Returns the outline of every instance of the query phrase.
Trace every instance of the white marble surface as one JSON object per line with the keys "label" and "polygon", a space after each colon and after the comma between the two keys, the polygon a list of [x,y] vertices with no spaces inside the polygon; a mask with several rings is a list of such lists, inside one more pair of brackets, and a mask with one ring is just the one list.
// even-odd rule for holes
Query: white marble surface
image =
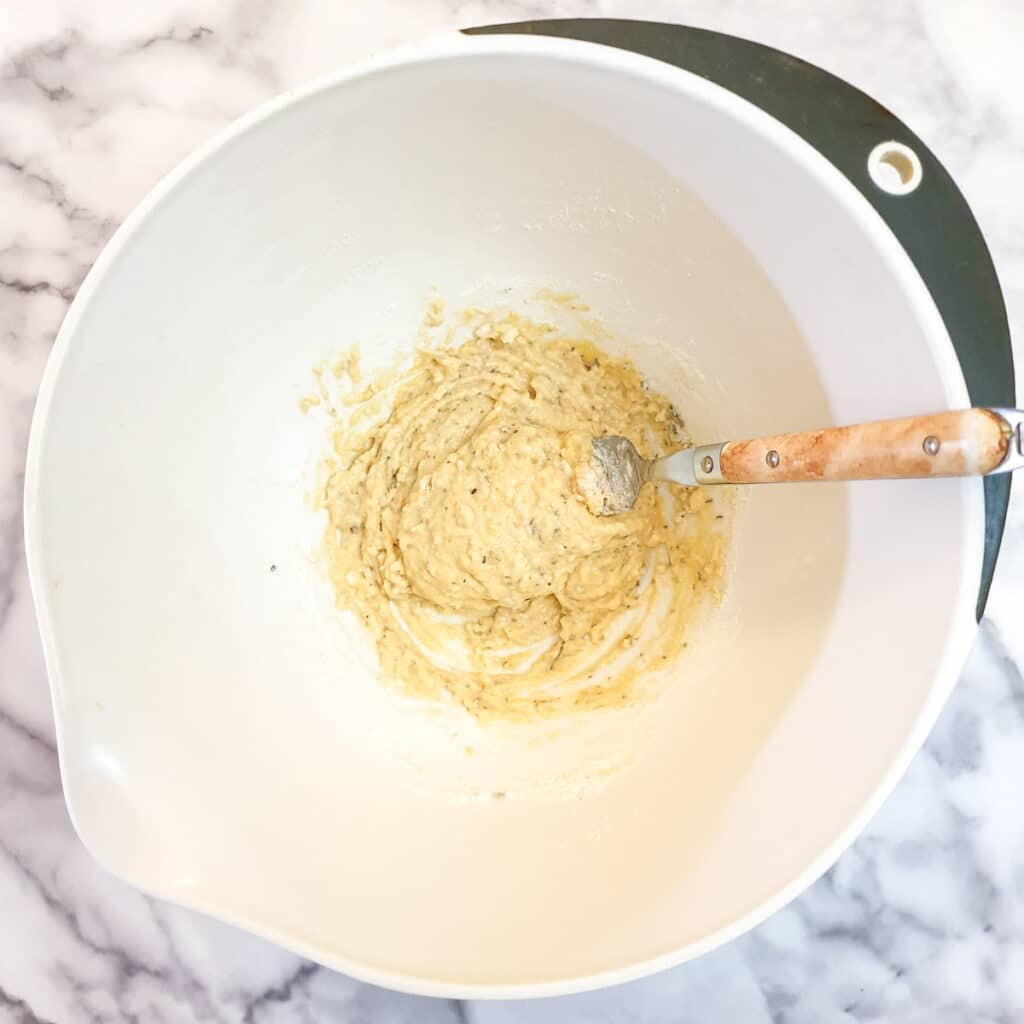
{"label": "white marble surface", "polygon": [[787,1022],[893,1021],[950,1024],[1024,1020],[1024,636],[1015,615],[1024,600],[1024,501],[1015,501],[988,617],[960,684],[927,745],[860,841],[808,892],[753,933],[709,956],[645,981],[580,997],[521,1004],[461,1004],[395,995],[345,978],[198,915],[151,901],[113,880],[91,860],[72,833],[62,799],[47,688],[25,572],[21,527],[23,457],[35,392],[54,334],[83,275],[117,224],[166,169],[231,119],[263,100],[357,55],[459,25],[558,15],[644,16],[711,27],[768,42],[819,63],[872,93],[908,121],[944,160],[972,202],[1000,271],[1017,340],[1024,338],[1024,7],[1016,0],[773,0],[755,5],[726,0],[347,0],[36,0],[25,4],[7,0],[0,33],[0,1022],[336,1021]]}

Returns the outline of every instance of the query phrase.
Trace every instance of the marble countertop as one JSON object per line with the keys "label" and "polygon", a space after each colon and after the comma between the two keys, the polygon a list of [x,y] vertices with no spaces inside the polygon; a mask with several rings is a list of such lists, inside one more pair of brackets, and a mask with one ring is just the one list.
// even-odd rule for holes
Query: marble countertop
{"label": "marble countertop", "polygon": [[517,1004],[435,1001],[386,992],[339,975],[197,914],[152,901],[106,875],[72,833],[62,797],[47,685],[24,564],[21,505],[24,453],[36,390],[54,335],[84,274],[118,223],[166,170],[237,115],[286,88],[371,51],[452,27],[541,16],[632,16],[684,22],[754,38],[808,58],[874,94],[922,135],[963,187],[993,251],[1019,346],[1024,340],[1024,91],[1020,61],[1024,8],[1015,0],[832,0],[777,0],[755,5],[722,0],[249,0],[38,0],[6,6],[0,55],[0,1024],[40,1022],[439,1022],[806,1022],[889,1021],[952,1024],[1024,1020],[1024,670],[1024,633],[1013,617],[1024,598],[1024,500],[1015,499],[987,616],[959,685],[922,752],[862,837],[820,881],[754,932],[695,962],[639,982],[582,996]]}

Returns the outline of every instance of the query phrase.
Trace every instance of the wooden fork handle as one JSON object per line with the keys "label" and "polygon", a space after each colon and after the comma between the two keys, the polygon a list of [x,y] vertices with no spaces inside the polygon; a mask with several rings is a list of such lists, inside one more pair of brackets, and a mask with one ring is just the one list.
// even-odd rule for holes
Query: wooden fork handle
{"label": "wooden fork handle", "polygon": [[718,454],[698,458],[698,475],[710,483],[717,475],[719,482],[752,483],[962,476],[990,473],[1005,464],[1015,430],[1002,414],[989,409],[975,408],[927,415],[732,442],[722,445]]}

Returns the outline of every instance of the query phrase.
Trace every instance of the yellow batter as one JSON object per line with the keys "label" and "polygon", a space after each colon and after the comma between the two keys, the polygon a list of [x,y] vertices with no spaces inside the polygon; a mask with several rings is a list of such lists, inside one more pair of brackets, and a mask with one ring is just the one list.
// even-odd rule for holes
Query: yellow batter
{"label": "yellow batter", "polygon": [[[420,347],[407,367],[361,384],[354,353],[334,370],[343,393],[327,402],[335,413],[323,498],[329,519],[326,540],[329,573],[339,605],[358,614],[374,637],[384,676],[413,696],[457,702],[478,718],[529,718],[585,707],[620,706],[636,699],[685,644],[685,626],[707,591],[715,594],[721,573],[721,515],[702,491],[646,487],[633,510],[620,516],[595,517],[581,492],[594,436],[607,432],[629,437],[643,456],[662,455],[689,442],[681,420],[665,398],[649,390],[632,364],[606,356],[588,341],[561,336],[554,328],[518,317],[468,310],[457,320],[448,346]],[[430,322],[441,319],[436,304]]]}

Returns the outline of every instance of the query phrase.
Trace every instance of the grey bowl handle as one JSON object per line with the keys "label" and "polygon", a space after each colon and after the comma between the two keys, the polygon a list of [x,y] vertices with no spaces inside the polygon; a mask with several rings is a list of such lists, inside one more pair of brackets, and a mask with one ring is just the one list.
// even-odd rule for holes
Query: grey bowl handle
{"label": "grey bowl handle", "polygon": [[[466,29],[467,34],[530,34],[569,38],[617,47],[670,63],[718,84],[761,108],[809,142],[858,188],[884,220],[914,264],[942,316],[958,357],[973,406],[1015,407],[1014,366],[1007,318],[999,282],[982,234],[962,194],[931,150],[901,121],[873,98],[820,68],[772,48],[719,33],[679,25],[611,19],[565,19],[522,22]],[[922,163],[923,179],[912,193],[898,196],[885,193],[872,182],[867,170],[867,155],[882,141],[902,142],[916,153]],[[983,614],[1002,537],[1009,500],[1010,474],[985,477],[985,551],[977,604],[978,620]]]}

